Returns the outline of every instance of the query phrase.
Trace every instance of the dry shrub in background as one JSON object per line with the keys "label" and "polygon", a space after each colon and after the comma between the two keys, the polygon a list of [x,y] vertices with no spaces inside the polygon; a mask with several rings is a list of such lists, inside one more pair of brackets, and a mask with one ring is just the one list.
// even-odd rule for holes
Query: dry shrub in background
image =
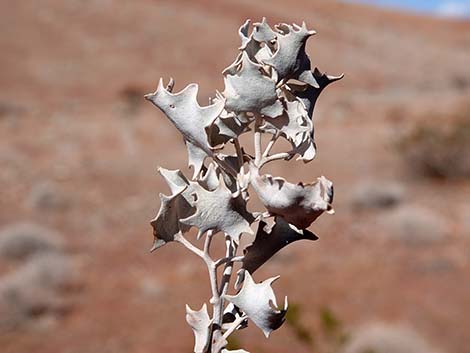
{"label": "dry shrub in background", "polygon": [[66,292],[77,285],[77,272],[72,260],[66,255],[54,253],[44,253],[34,257],[19,268],[0,279],[0,331],[6,331],[20,327],[30,322],[34,319],[48,315],[59,316],[63,315],[70,305],[66,297]]}
{"label": "dry shrub in background", "polygon": [[42,181],[33,185],[27,201],[28,206],[34,209],[41,211],[59,211],[67,209],[70,205],[71,201],[66,195],[62,189],[55,183],[50,181]]}
{"label": "dry shrub in background", "polygon": [[[449,179],[466,178],[470,178],[470,105],[466,105],[445,117],[444,121],[442,117],[436,117],[430,116],[426,117],[426,123],[422,123],[414,128],[412,132],[400,140],[399,147],[407,161],[410,169],[426,176]],[[435,121],[439,121],[438,125]]]}
{"label": "dry shrub in background", "polygon": [[0,231],[0,258],[8,260],[24,260],[34,255],[47,252],[60,252],[63,248],[63,243],[60,235],[54,231],[39,225],[30,223],[18,223],[7,226],[7,227]]}
{"label": "dry shrub in background", "polygon": [[342,353],[438,353],[431,345],[416,333],[403,327],[397,327],[378,323],[366,326],[357,330],[346,345]]}
{"label": "dry shrub in background", "polygon": [[78,272],[74,261],[64,250],[64,244],[60,235],[54,231],[35,224],[25,223],[20,223],[6,227],[0,233],[0,259],[5,263],[11,262],[14,267],[0,278],[0,333],[20,328],[41,318],[59,318],[70,308],[71,303],[68,296],[69,292],[77,288],[78,282]]}
{"label": "dry shrub in background", "polygon": [[410,204],[401,206],[386,213],[379,215],[377,219],[381,229],[385,230],[388,237],[399,241],[408,246],[421,246],[434,244],[445,239],[449,235],[451,227],[447,221],[442,216],[442,215],[422,206]]}
{"label": "dry shrub in background", "polygon": [[362,180],[352,188],[351,204],[354,210],[385,209],[389,209],[399,205],[404,199],[406,194],[403,186],[395,181],[377,180]]}

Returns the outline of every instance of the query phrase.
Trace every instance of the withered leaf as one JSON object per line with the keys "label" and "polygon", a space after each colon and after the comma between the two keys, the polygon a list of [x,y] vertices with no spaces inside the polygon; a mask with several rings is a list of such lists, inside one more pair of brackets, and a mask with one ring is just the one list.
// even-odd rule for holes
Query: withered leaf
{"label": "withered leaf", "polygon": [[302,101],[307,111],[310,118],[313,119],[313,113],[316,102],[320,94],[329,84],[342,79],[345,75],[335,76],[328,75],[319,71],[316,67],[312,73],[319,87],[307,86],[301,86],[293,84],[289,84],[290,87],[294,89],[293,92],[298,99]]}
{"label": "withered leaf", "polygon": [[156,217],[150,222],[154,230],[154,242],[151,251],[155,250],[166,244],[167,242],[174,241],[176,235],[181,232],[182,233],[186,232],[191,227],[180,223],[180,219],[188,217],[196,211],[192,206],[192,187],[182,173],[178,170],[168,170],[163,168],[159,168],[159,172],[166,181],[170,188],[172,195],[168,196],[160,194],[160,198],[161,202],[160,209]]}
{"label": "withered leaf", "polygon": [[244,258],[241,267],[251,274],[261,266],[280,250],[291,243],[302,239],[313,240],[319,239],[314,234],[307,230],[303,229],[299,229],[283,220],[281,217],[276,217],[274,226],[270,230],[266,230],[267,226],[266,222],[260,221],[255,240],[251,245],[246,248]]}
{"label": "withered leaf", "polygon": [[271,58],[265,59],[263,63],[270,65],[277,71],[279,80],[297,79],[317,88],[318,85],[310,70],[311,68],[310,60],[305,52],[306,40],[317,32],[307,29],[304,22],[302,26],[282,24],[275,27],[278,31],[277,42],[278,48]]}
{"label": "withered leaf", "polygon": [[[161,110],[181,133],[188,144],[190,155],[197,156],[195,160],[188,161],[195,169],[203,164],[200,161],[202,151],[210,157],[213,153],[208,141],[206,130],[220,114],[224,107],[224,100],[221,96],[214,104],[208,106],[202,107],[198,104],[197,100],[198,84],[191,84],[178,93],[173,93],[163,87],[163,82],[160,78],[157,90],[153,93],[145,95],[145,98],[149,100]],[[199,170],[194,170],[194,175],[198,174]],[[196,149],[203,150],[198,152]]]}
{"label": "withered leaf", "polygon": [[274,135],[279,134],[287,139],[291,144],[293,148],[293,151],[299,154],[299,160],[302,160],[306,162],[312,160],[315,156],[316,153],[315,146],[313,139],[313,131],[314,133],[313,123],[309,116],[302,101],[296,98],[292,93],[285,91],[284,94],[284,101],[285,107],[284,112],[281,116],[274,118],[264,117],[264,123],[261,127],[261,131],[270,133]]}
{"label": "withered leaf", "polygon": [[255,283],[249,273],[245,271],[245,279],[242,288],[239,293],[233,296],[227,295],[225,298],[239,308],[243,312],[262,330],[267,338],[272,331],[280,327],[285,320],[285,315],[287,311],[287,296],[285,299],[284,309],[278,309],[275,295],[271,286],[272,283],[279,278],[279,276],[268,279],[258,284]]}
{"label": "withered leaf", "polygon": [[250,177],[251,183],[259,198],[264,205],[271,214],[281,216],[284,220],[300,229],[305,229],[325,211],[332,212],[333,192],[333,183],[323,176],[316,179],[318,180],[311,184],[293,184],[286,181],[285,179],[268,175],[260,176],[258,170],[254,165],[250,163]]}
{"label": "withered leaf", "polygon": [[253,39],[259,42],[263,42],[268,43],[276,39],[276,32],[274,32],[267,22],[265,17],[263,17],[261,22],[259,23],[254,23],[253,27],[254,27],[253,33],[252,35]]}
{"label": "withered leaf", "polygon": [[264,74],[262,66],[251,61],[246,52],[242,52],[241,70],[233,76],[229,74],[224,78],[225,82],[225,89],[223,93],[226,98],[226,110],[237,113],[246,112],[250,112],[259,113],[267,116],[274,117],[279,116],[283,112],[283,107],[277,96],[276,89],[276,83],[269,77]]}
{"label": "withered leaf", "polygon": [[211,146],[223,145],[233,139],[238,137],[245,132],[249,131],[249,123],[252,121],[245,121],[243,116],[239,118],[236,114],[223,111],[221,114],[208,129],[209,143],[210,141]]}
{"label": "withered leaf", "polygon": [[215,190],[211,191],[205,189],[198,184],[194,183],[194,192],[196,199],[194,205],[197,211],[192,215],[181,220],[182,223],[190,226],[194,226],[198,228],[198,238],[208,230],[221,231],[230,236],[238,244],[241,233],[245,233],[254,234],[249,225],[254,221],[253,217],[246,209],[246,202],[239,196],[235,198],[220,177],[219,184]]}
{"label": "withered leaf", "polygon": [[193,331],[195,338],[194,353],[205,353],[209,344],[210,333],[210,329],[212,322],[207,311],[207,307],[205,303],[199,311],[195,311],[191,309],[187,304],[186,307],[186,321],[191,327]]}

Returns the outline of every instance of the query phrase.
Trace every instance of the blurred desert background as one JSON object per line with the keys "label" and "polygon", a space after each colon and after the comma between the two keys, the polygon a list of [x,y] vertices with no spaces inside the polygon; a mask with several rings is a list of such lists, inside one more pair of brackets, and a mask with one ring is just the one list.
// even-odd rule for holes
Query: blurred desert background
{"label": "blurred desert background", "polygon": [[209,297],[209,285],[204,264],[177,244],[170,244],[149,255],[153,237],[149,223],[159,208],[158,192],[169,193],[166,185],[156,171],[159,165],[173,170],[187,165],[186,149],[176,129],[142,95],[155,90],[159,78],[175,77],[177,92],[192,81],[200,84],[199,101],[202,105],[223,86],[222,70],[234,60],[239,45],[238,28],[248,18],[259,22],[264,15],[271,25],[304,21],[319,33],[309,40],[307,49],[313,65],[331,74],[345,73],[345,79],[326,88],[316,107],[315,122],[318,156],[311,164],[280,162],[273,172],[291,181],[309,181],[323,174],[335,183],[335,216],[324,215],[310,228],[321,240],[291,244],[253,276],[258,281],[277,274],[282,275],[274,287],[279,300],[287,294],[291,308],[286,324],[267,340],[254,325],[238,333],[230,344],[254,352],[373,353],[364,351],[364,342],[373,342],[375,353],[469,353],[470,345],[470,21],[379,9],[371,6],[322,0],[280,1],[177,1],[45,0],[41,1],[0,1],[0,183],[0,353],[89,353],[192,352],[193,336],[185,321],[185,302],[198,309]]}

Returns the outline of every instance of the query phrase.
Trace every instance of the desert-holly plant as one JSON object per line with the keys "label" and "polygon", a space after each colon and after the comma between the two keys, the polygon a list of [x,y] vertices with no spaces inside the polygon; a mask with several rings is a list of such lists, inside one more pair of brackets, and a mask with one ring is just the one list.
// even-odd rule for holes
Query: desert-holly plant
{"label": "desert-holly plant", "polygon": [[[251,32],[249,19],[240,28],[241,46],[234,62],[223,71],[225,86],[223,93],[217,92],[207,106],[200,106],[197,101],[198,84],[190,84],[178,93],[173,92],[174,82],[171,78],[167,86],[160,78],[157,90],[145,97],[160,109],[184,137],[193,177],[188,178],[179,170],[158,169],[172,191],[169,196],[160,193],[161,206],[157,216],[151,221],[154,237],[153,251],[170,242],[180,243],[203,260],[208,268],[212,294],[209,302],[212,306],[211,316],[205,303],[198,311],[186,306],[186,320],[193,330],[195,338],[194,353],[226,352],[227,339],[234,331],[246,328],[249,319],[267,336],[284,323],[288,300],[279,308],[271,285],[279,277],[272,277],[257,284],[251,275],[284,246],[301,239],[316,239],[315,235],[306,229],[324,212],[332,213],[333,183],[322,176],[311,183],[291,183],[282,178],[260,173],[262,167],[274,161],[289,160],[295,156],[304,162],[310,162],[316,155],[313,122],[314,106],[319,95],[326,86],[342,77],[328,76],[317,69],[311,70],[310,60],[305,51],[306,40],[316,32],[302,25],[280,23],[272,29],[263,17],[262,23],[254,23]],[[225,239],[226,251],[219,259],[210,254],[213,237]],[[247,208],[250,193],[255,195],[266,210],[251,213]],[[241,250],[240,239],[243,234],[254,236],[252,228],[256,222],[258,226],[253,243]],[[272,153],[273,146],[279,138],[286,139],[291,144],[288,151]],[[253,133],[253,147],[250,154],[242,147],[240,135]],[[204,237],[203,246],[187,235],[191,227],[197,228],[197,240]],[[235,282],[231,280],[234,265],[239,267]],[[271,138],[268,143],[261,142],[263,133]],[[217,269],[222,266],[224,270],[219,273]]]}

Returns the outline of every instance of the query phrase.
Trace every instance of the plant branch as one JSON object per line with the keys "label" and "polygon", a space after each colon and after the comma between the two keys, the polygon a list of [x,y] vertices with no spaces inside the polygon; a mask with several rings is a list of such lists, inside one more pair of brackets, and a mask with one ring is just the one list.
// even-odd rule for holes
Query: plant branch
{"label": "plant branch", "polygon": [[[219,292],[223,300],[223,296],[227,293],[230,280],[234,261],[226,261],[222,279],[221,282],[221,287]],[[235,257],[238,246],[228,237],[227,236],[226,243],[226,257],[224,258],[230,258],[233,260]]]}
{"label": "plant branch", "polygon": [[210,257],[210,247],[212,240],[213,235],[213,231],[211,230],[210,229],[207,233],[207,234],[204,245],[204,256],[212,261],[212,260]]}
{"label": "plant branch", "polygon": [[227,339],[243,322],[243,321],[247,319],[247,317],[246,315],[242,315],[235,319],[235,320],[229,328],[229,329],[226,330],[222,337],[225,339]]}
{"label": "plant branch", "polygon": [[189,250],[195,254],[200,257],[204,260],[206,260],[206,258],[204,252],[200,249],[195,246],[189,241],[180,233],[179,233],[175,235],[175,241],[181,244],[187,248]]}
{"label": "plant branch", "polygon": [[262,156],[264,158],[268,157],[269,154],[271,150],[279,136],[280,135],[276,134],[272,136],[271,139],[268,144]]}
{"label": "plant branch", "polygon": [[260,166],[259,165],[261,161],[261,132],[259,128],[261,124],[261,118],[260,116],[256,116],[255,124],[254,141],[255,158],[255,162],[254,162],[256,166]]}
{"label": "plant branch", "polygon": [[225,257],[217,260],[216,262],[215,260],[215,266],[218,267],[226,263],[242,262],[244,258],[244,255],[240,255],[240,256]]}
{"label": "plant branch", "polygon": [[220,159],[215,153],[213,156],[214,161],[221,167],[221,169],[231,176],[236,177],[238,173],[233,167],[222,159]]}
{"label": "plant branch", "polygon": [[238,138],[234,138],[234,144],[236,151],[238,159],[239,164],[242,172],[243,172],[243,165],[244,163],[243,152]]}
{"label": "plant branch", "polygon": [[263,158],[259,164],[259,168],[270,162],[278,160],[286,160],[292,157],[295,153],[291,151],[292,152],[285,152],[279,153]]}

